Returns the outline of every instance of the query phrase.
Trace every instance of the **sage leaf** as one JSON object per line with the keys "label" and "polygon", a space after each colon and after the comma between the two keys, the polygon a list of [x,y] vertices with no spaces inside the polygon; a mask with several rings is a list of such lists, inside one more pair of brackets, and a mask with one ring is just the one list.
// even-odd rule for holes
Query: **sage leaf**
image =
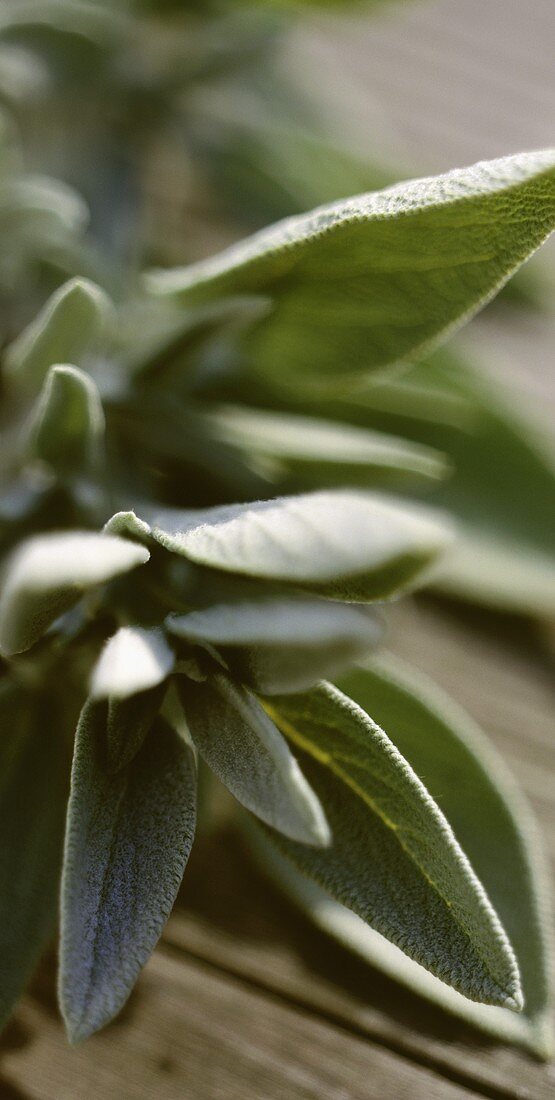
{"label": "sage leaf", "polygon": [[192,751],[162,719],[157,719],[142,748],[125,770],[107,773],[104,752],[106,713],[105,705],[86,703],[77,729],[67,825],[62,890],[59,997],[70,1040],[77,1043],[107,1023],[124,1005],[140,971],[156,945],[177,894],[193,840],[195,824],[196,770]]}
{"label": "sage leaf", "polygon": [[472,418],[468,434],[440,424],[427,433],[441,441],[447,448],[455,470],[450,484],[438,488],[438,505],[447,508],[456,521],[457,535],[438,571],[437,586],[447,594],[518,613],[533,614],[544,618],[555,613],[555,540],[548,520],[555,494],[555,458],[552,447],[547,445],[532,417],[528,418],[500,388],[493,391],[479,373],[457,356],[454,360],[442,356],[441,362],[436,356],[434,371],[441,390],[459,395],[468,402]]}
{"label": "sage leaf", "polygon": [[447,467],[442,455],[421,444],[412,444],[398,437],[345,425],[335,424],[307,416],[279,414],[258,410],[228,406],[206,414],[203,419],[219,439],[240,449],[252,463],[254,457],[273,477],[292,480],[296,488],[310,488],[317,484],[336,484],[369,487],[376,485],[396,486],[417,481],[437,480],[446,475]]}
{"label": "sage leaf", "polygon": [[95,383],[86,373],[70,365],[54,365],[48,373],[33,416],[30,434],[30,446],[32,454],[63,474],[79,474],[92,469],[99,462],[104,431],[104,416],[100,396]]}
{"label": "sage leaf", "polygon": [[441,810],[396,747],[363,709],[333,686],[324,684],[305,694],[266,699],[264,707],[298,752],[301,765],[322,803],[332,831],[333,846],[323,851],[306,849],[272,832],[271,837],[296,866],[412,959],[471,1000],[521,1010],[522,1002],[517,963],[502,925]]}
{"label": "sage leaf", "polygon": [[0,827],[2,835],[0,850],[0,938],[1,968],[0,997],[0,1028],[4,1025],[26,984],[55,925],[62,857],[63,837],[69,763],[64,742],[53,716],[50,728],[45,729],[47,717],[44,706],[39,711],[34,700],[20,689],[3,679],[0,689]]}
{"label": "sage leaf", "polygon": [[72,531],[33,537],[21,544],[6,565],[0,597],[0,653],[7,656],[24,651],[36,642],[56,619],[76,603],[86,590],[146,562],[150,555],[144,547],[128,540],[109,535],[83,531]]}
{"label": "sage leaf", "polygon": [[143,742],[160,708],[166,687],[166,681],[175,663],[174,655],[161,630],[136,627],[122,627],[107,642],[92,672],[89,697],[94,700],[106,699],[108,703],[106,738],[108,767],[116,769],[126,766],[133,758]]}
{"label": "sage leaf", "polygon": [[7,376],[19,380],[29,389],[39,389],[50,367],[55,364],[78,363],[84,354],[93,348],[100,338],[111,314],[111,305],[104,291],[90,280],[78,277],[66,283],[53,294],[39,314],[5,351],[5,367]]}
{"label": "sage leaf", "polygon": [[492,297],[529,255],[542,243],[555,225],[555,152],[547,150],[503,158],[423,180],[411,181],[318,208],[310,214],[291,217],[228,249],[220,255],[185,268],[150,274],[148,285],[152,292],[177,298],[185,305],[197,304],[215,296],[250,294],[271,296],[275,308],[254,326],[244,341],[245,364],[252,373],[284,384],[333,383],[339,377],[361,378],[396,363],[420,358],[448,333],[467,320]]}
{"label": "sage leaf", "polygon": [[444,523],[429,519],[426,509],[386,499],[369,493],[330,491],[195,511],[183,512],[169,509],[154,515],[151,521],[151,535],[165,548],[186,557],[199,565],[239,575],[280,582],[328,597],[359,602],[381,599],[410,586],[422,571],[432,563],[449,542],[450,532]]}
{"label": "sage leaf", "polygon": [[171,671],[174,664],[174,654],[161,630],[136,627],[122,627],[109,639],[92,673],[90,693],[93,699],[112,698],[123,699],[156,686],[165,680]]}
{"label": "sage leaf", "polygon": [[168,632],[188,642],[216,647],[236,679],[265,694],[304,690],[318,681],[344,668],[365,653],[380,640],[382,632],[380,620],[366,609],[318,600],[296,598],[245,600],[235,604],[218,604],[183,615],[170,615],[166,621]]}
{"label": "sage leaf", "polygon": [[207,682],[179,679],[179,695],[194,744],[211,769],[245,807],[286,836],[294,838],[303,845],[319,846],[328,844],[330,837],[326,820],[318,799],[304,777],[284,738],[255,697],[221,673],[214,673]]}
{"label": "sage leaf", "polygon": [[167,686],[165,681],[152,688],[141,691],[124,698],[112,697],[108,698],[108,709],[106,723],[106,767],[108,771],[116,771],[127,766],[136,755],[153,725],[156,716],[160,712]]}
{"label": "sage leaf", "polygon": [[[343,920],[344,938],[350,944],[349,927],[353,929],[352,947],[427,996],[490,1033],[525,1044],[544,1056],[553,1042],[550,1009],[553,998],[549,941],[544,914],[548,911],[547,880],[541,837],[530,810],[503,760],[467,715],[435,685],[388,654],[344,675],[338,682],[342,690],[365,709],[371,708],[373,716],[388,732],[399,750],[426,782],[426,786],[446,816],[506,929],[518,961],[525,1004],[521,1016],[500,1008],[471,1005],[407,961],[398,960],[378,937],[368,937],[356,920],[338,915],[337,928]],[[332,910],[325,907],[329,924],[332,928]]]}

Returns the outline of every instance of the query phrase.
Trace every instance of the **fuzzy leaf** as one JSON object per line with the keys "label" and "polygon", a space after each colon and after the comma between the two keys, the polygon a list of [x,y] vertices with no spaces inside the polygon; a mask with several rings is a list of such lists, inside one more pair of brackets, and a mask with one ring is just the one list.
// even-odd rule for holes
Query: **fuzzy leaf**
{"label": "fuzzy leaf", "polygon": [[198,303],[217,295],[260,294],[273,297],[275,308],[252,329],[244,344],[247,367],[253,372],[283,382],[332,382],[339,376],[361,377],[398,362],[419,358],[452,329],[467,320],[494,295],[523,261],[543,242],[555,224],[555,150],[507,157],[428,179],[412,181],[319,208],[310,214],[292,217],[262,231],[213,258],[182,269],[150,274],[149,287],[156,293],[176,297],[185,304]]}
{"label": "fuzzy leaf", "polygon": [[54,365],[48,372],[33,419],[31,430],[30,446],[34,455],[62,473],[78,474],[93,467],[99,460],[101,443],[104,431],[104,416],[99,392],[93,380],[84,372],[70,365]]}
{"label": "fuzzy leaf", "polygon": [[427,511],[367,493],[331,491],[196,511],[167,510],[153,517],[151,527],[152,536],[168,550],[181,554],[200,565],[262,580],[277,581],[329,597],[361,602],[384,598],[410,585],[447,545],[450,535],[445,525],[429,519]]}
{"label": "fuzzy leaf", "polygon": [[17,549],[5,568],[0,596],[0,652],[7,656],[24,651],[36,642],[56,619],[77,602],[88,588],[102,583],[147,561],[150,555],[144,547],[130,541],[113,536],[91,532],[72,531],[45,535],[29,539]]}
{"label": "fuzzy leaf", "polygon": [[221,673],[215,673],[207,682],[179,681],[179,694],[191,735],[199,752],[217,776],[246,808],[286,836],[294,838],[303,845],[326,845],[329,841],[329,830],[319,802],[303,775],[284,738],[256,699]]}
{"label": "fuzzy leaf", "polygon": [[64,741],[53,720],[51,729],[46,730],[44,708],[37,714],[29,697],[3,680],[0,692],[0,827],[2,835],[0,850],[0,947],[1,969],[0,996],[0,1027],[4,1025],[30,976],[55,925],[62,855],[65,808],[67,795],[68,761]]}
{"label": "fuzzy leaf", "polygon": [[215,646],[237,679],[263,693],[269,694],[303,690],[351,663],[379,641],[382,631],[379,620],[366,609],[318,600],[297,599],[273,599],[245,600],[235,604],[218,604],[183,615],[171,615],[166,621],[167,628],[174,635],[189,642]]}
{"label": "fuzzy leaf", "polygon": [[437,480],[445,475],[447,468],[441,454],[421,445],[412,444],[398,437],[296,415],[288,415],[228,406],[206,415],[203,419],[219,439],[244,451],[247,458],[265,462],[270,475],[289,479],[302,488],[325,484],[358,485],[365,488],[374,485],[401,485],[408,481]]}
{"label": "fuzzy leaf", "polygon": [[423,967],[470,999],[520,1010],[522,1001],[516,960],[501,924],[443,814],[412,769],[386,735],[359,706],[331,685],[322,685],[305,694],[268,699],[266,709],[299,752],[301,764],[321,800],[332,830],[333,846],[324,851],[306,849],[273,833],[273,838],[295,865]]}
{"label": "fuzzy leaf", "polygon": [[106,326],[112,308],[104,291],[88,279],[74,278],[65,284],[54,293],[36,318],[7,349],[5,355],[6,373],[30,388],[38,389],[51,366],[57,363],[77,363],[85,353],[94,347]]}
{"label": "fuzzy leaf", "polygon": [[176,896],[192,844],[195,826],[196,770],[192,751],[163,720],[158,719],[132,764],[116,773],[106,771],[104,749],[107,708],[89,703],[84,707],[77,731],[67,826],[62,893],[60,976],[60,1003],[71,1041],[78,1042],[103,1026],[119,1011],[129,995],[139,973],[157,943]]}
{"label": "fuzzy leaf", "polygon": [[[415,673],[388,655],[342,677],[338,685],[364,709],[369,708],[417,773],[425,779],[426,786],[446,816],[507,931],[519,964],[525,1008],[518,1017],[504,1009],[471,1005],[405,960],[399,959],[399,977],[452,1012],[501,1037],[522,1042],[544,1055],[553,1042],[550,1007],[553,995],[545,914],[548,908],[547,881],[540,834],[519,789],[502,760],[468,716],[419,672]],[[365,937],[366,929],[357,931],[356,922],[344,919],[345,934],[352,925],[354,936],[353,946],[381,965],[380,940]],[[397,963],[386,944],[383,965],[391,972]]]}
{"label": "fuzzy leaf", "polygon": [[122,627],[108,641],[92,673],[91,690],[92,699],[113,698],[123,699],[156,686],[166,679],[174,665],[174,655],[161,630],[136,627]]}

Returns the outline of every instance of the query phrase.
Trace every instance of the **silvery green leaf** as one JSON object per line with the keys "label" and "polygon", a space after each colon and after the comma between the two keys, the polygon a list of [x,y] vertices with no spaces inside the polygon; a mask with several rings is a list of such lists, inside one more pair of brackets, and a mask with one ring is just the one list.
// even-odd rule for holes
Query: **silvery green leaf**
{"label": "silvery green leaf", "polygon": [[175,297],[187,305],[231,294],[262,294],[274,298],[274,310],[254,326],[243,344],[248,370],[277,381],[331,383],[339,377],[363,377],[384,367],[419,357],[483,306],[548,235],[555,223],[555,151],[543,151],[503,158],[429,179],[411,181],[316,209],[310,214],[292,217],[260,232],[211,259],[184,268],[151,274],[148,281],[151,292]]}
{"label": "silvery green leaf", "polygon": [[142,748],[126,768],[108,772],[105,767],[106,705],[87,703],[82,713],[77,731],[67,825],[62,892],[59,996],[63,1015],[72,1043],[83,1039],[107,1023],[124,1005],[141,969],[154,949],[177,894],[194,836],[196,796],[196,769],[192,751],[162,719],[157,719]]}
{"label": "silvery green leaf", "polygon": [[216,673],[203,683],[183,678],[179,679],[179,694],[192,739],[200,754],[219,778],[245,807],[286,836],[294,838],[303,845],[320,846],[329,843],[329,830],[318,799],[304,777],[284,738],[255,697],[221,673]]}
{"label": "silvery green leaf", "polygon": [[106,768],[110,771],[116,771],[127,766],[133,759],[143,743],[161,709],[167,686],[165,681],[152,687],[123,698],[109,697],[106,724]]}
{"label": "silvery green leaf", "polygon": [[4,569],[2,590],[0,594],[0,653],[6,656],[21,652],[34,644],[54,621],[78,601],[86,590],[146,562],[149,558],[149,552],[139,544],[114,536],[86,531],[71,531],[37,536],[21,544],[9,560]]}
{"label": "silvery green leaf", "polygon": [[5,351],[5,365],[8,376],[18,379],[28,388],[39,388],[51,365],[59,363],[78,363],[84,354],[93,349],[106,327],[111,311],[109,300],[102,289],[88,279],[77,277],[66,283],[53,294],[37,317]]}
{"label": "silvery green leaf", "polygon": [[104,417],[101,400],[96,385],[90,376],[80,369],[70,365],[56,365],[51,367],[46,377],[32,420],[29,444],[34,455],[61,473],[77,474],[93,468],[99,461],[104,430]]}
{"label": "silvery green leaf", "polygon": [[0,179],[0,224],[4,232],[16,235],[33,254],[41,250],[44,245],[56,244],[75,234],[80,234],[86,227],[89,217],[88,209],[84,201],[76,191],[68,185],[46,176],[32,175],[20,175]]}
{"label": "silvery green leaf", "polygon": [[508,393],[491,389],[478,373],[457,360],[451,369],[439,373],[448,390],[453,389],[468,399],[473,415],[470,432],[464,433],[439,425],[433,434],[447,446],[454,468],[452,483],[439,489],[438,503],[449,510],[456,522],[457,536],[438,572],[437,585],[446,593],[510,611],[544,617],[555,614],[555,542],[549,520],[555,496],[555,457],[552,446],[546,445],[532,417],[528,418]]}
{"label": "silvery green leaf", "polygon": [[107,5],[89,0],[3,0],[0,12],[0,32],[12,32],[29,28],[45,27],[52,30],[85,36],[101,45],[109,45],[123,28],[123,13],[111,10]]}
{"label": "silvery green leaf", "polygon": [[394,436],[300,415],[288,415],[236,407],[225,406],[202,417],[217,438],[242,450],[247,458],[265,461],[270,472],[275,468],[275,476],[295,481],[301,488],[319,484],[357,485],[367,487],[374,485],[398,485],[407,482],[442,478],[448,469],[441,454],[423,445],[416,445]]}
{"label": "silvery green leaf", "polygon": [[329,491],[187,512],[169,509],[154,515],[150,523],[152,537],[168,550],[183,555],[199,565],[261,580],[277,581],[329,597],[361,602],[384,598],[411,585],[422,571],[433,562],[449,542],[450,532],[446,524],[431,519],[426,509],[363,492]]}
{"label": "silvery green leaf", "polygon": [[[37,710],[28,694],[3,679],[0,689],[0,826],[2,837],[0,848],[0,944],[2,980],[0,986],[0,1027],[4,1025],[30,976],[55,925],[59,889],[68,771],[66,747],[54,716],[47,714],[43,705]],[[45,729],[45,722],[52,718],[52,728]]]}
{"label": "silvery green leaf", "polygon": [[379,620],[366,609],[331,602],[297,598],[291,599],[268,599],[246,600],[233,604],[217,604],[182,615],[169,615],[166,625],[170,633],[189,642],[216,647],[236,679],[263,693],[269,694],[303,690],[346,667],[376,644],[381,639],[382,629]]}
{"label": "silvery green leaf", "polygon": [[140,519],[133,510],[116,512],[107,522],[104,527],[104,533],[111,535],[125,537],[143,542],[149,538],[150,534],[150,527],[148,523]]}
{"label": "silvery green leaf", "polygon": [[156,686],[164,681],[173,668],[175,658],[162,630],[131,626],[120,628],[107,642],[92,672],[90,692],[93,699],[112,698],[123,699]]}
{"label": "silvery green leaf", "polygon": [[265,708],[298,752],[303,769],[321,801],[332,831],[332,848],[312,851],[273,833],[272,838],[297,867],[415,961],[471,1000],[521,1010],[522,1000],[517,963],[502,924],[442,812],[402,754],[362,708],[335,687],[324,684],[307,693],[266,699]]}
{"label": "silvery green leaf", "polygon": [[316,916],[357,951],[426,996],[492,1034],[525,1044],[544,1056],[553,1043],[550,1009],[553,998],[549,937],[546,916],[549,910],[546,869],[543,864],[542,839],[521,793],[503,761],[468,716],[421,673],[412,672],[388,655],[340,678],[340,688],[373,714],[417,773],[446,816],[507,931],[519,964],[525,1008],[519,1017],[505,1009],[473,1005],[433,979],[360,924],[356,918],[318,900]]}
{"label": "silvery green leaf", "polygon": [[452,516],[457,536],[439,566],[433,584],[449,594],[518,613],[530,613],[544,617],[555,613],[555,563],[554,542],[549,522],[555,490],[555,461],[552,447],[543,437],[535,421],[498,382],[494,390],[486,377],[457,353],[444,351],[416,366],[395,382],[369,387],[357,408],[351,402],[344,412],[348,419],[353,416],[371,426],[404,433],[414,441],[428,441],[448,454],[453,474],[434,490],[433,500]]}

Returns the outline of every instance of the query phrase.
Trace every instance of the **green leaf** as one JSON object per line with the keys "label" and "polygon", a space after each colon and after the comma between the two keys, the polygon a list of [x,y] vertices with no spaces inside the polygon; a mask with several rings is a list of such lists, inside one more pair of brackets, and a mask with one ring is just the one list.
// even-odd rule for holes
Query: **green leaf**
{"label": "green leaf", "polygon": [[545,151],[503,158],[429,179],[412,181],[320,208],[310,214],[289,218],[216,256],[186,268],[151,274],[147,282],[152,292],[175,297],[187,305],[218,296],[247,294],[272,296],[275,308],[252,329],[244,344],[247,369],[280,383],[332,382],[339,377],[359,378],[393,364],[422,357],[428,349],[481,308],[545,239],[555,224],[555,151]]}
{"label": "green leaf", "polygon": [[30,447],[33,454],[61,473],[77,474],[93,468],[99,461],[104,431],[104,417],[101,400],[95,383],[86,373],[70,365],[54,365],[48,372],[32,421],[30,439]]}
{"label": "green leaf", "polygon": [[0,16],[0,32],[13,32],[31,28],[40,28],[44,27],[57,31],[85,36],[100,45],[109,45],[124,28],[123,13],[110,11],[108,6],[87,0],[3,0]]}
{"label": "green leaf", "polygon": [[127,765],[133,758],[143,742],[160,708],[166,688],[166,680],[174,666],[174,655],[161,630],[136,627],[122,627],[108,640],[92,672],[90,694],[92,700],[106,699],[108,703],[107,730],[107,766],[116,770]]}
{"label": "green leaf", "polygon": [[555,496],[555,456],[552,446],[546,445],[532,417],[528,419],[513,397],[499,388],[493,389],[469,366],[457,359],[454,363],[436,364],[437,375],[448,392],[453,391],[467,400],[472,414],[470,432],[462,432],[438,425],[432,436],[444,442],[453,463],[454,473],[451,483],[438,490],[438,504],[452,513],[457,525],[457,537],[438,573],[436,585],[449,594],[511,611],[544,617],[555,614],[555,545],[549,522]]}
{"label": "green leaf", "polygon": [[104,291],[88,279],[74,278],[65,284],[52,295],[41,312],[7,349],[5,353],[5,367],[8,376],[22,382],[26,387],[38,389],[51,366],[58,363],[77,363],[88,351],[92,350],[101,337],[111,313],[110,303]]}
{"label": "green leaf", "polygon": [[331,602],[297,598],[291,599],[270,599],[246,600],[233,604],[217,604],[182,615],[170,615],[166,621],[167,629],[175,636],[191,643],[216,647],[236,679],[265,694],[304,690],[326,677],[346,667],[376,644],[382,636],[380,621],[366,609]]}
{"label": "green leaf", "polygon": [[0,653],[9,656],[23,651],[35,643],[55,620],[77,602],[86,590],[146,562],[150,555],[144,547],[133,542],[110,535],[91,532],[72,531],[39,536],[29,539],[18,547],[5,567],[2,590],[0,594]]}
{"label": "green leaf", "polygon": [[72,1043],[91,1035],[116,1015],[127,999],[139,973],[157,943],[176,896],[192,844],[195,824],[196,770],[192,751],[162,719],[158,719],[132,764],[114,774],[105,769],[106,707],[89,703],[84,707],[77,731],[68,816],[62,890],[60,976],[60,1004]]}
{"label": "green leaf", "polygon": [[434,585],[451,595],[515,612],[545,617],[555,613],[555,547],[548,519],[555,492],[555,455],[532,415],[528,416],[519,400],[497,383],[495,387],[456,351],[447,350],[412,368],[400,380],[368,387],[361,402],[336,402],[336,415],[380,429],[401,433],[415,441],[427,441],[445,452],[453,469],[452,476],[434,490],[433,501],[452,516],[457,535],[434,575]]}
{"label": "green leaf", "polygon": [[386,735],[358,705],[334,687],[325,684],[305,694],[268,699],[265,708],[299,752],[301,765],[322,803],[332,831],[333,843],[331,849],[311,851],[272,833],[273,839],[297,867],[423,967],[470,999],[520,1010],[522,1003],[517,966],[509,941],[482,887],[440,809],[407,762]]}
{"label": "green leaf", "polygon": [[444,476],[447,468],[442,456],[428,447],[412,444],[401,438],[326,421],[307,416],[287,415],[230,406],[203,415],[203,420],[219,439],[240,449],[250,461],[254,460],[276,479],[289,479],[298,488],[335,484],[368,487],[375,485],[395,486],[421,480],[437,480]]}
{"label": "green leaf", "polygon": [[286,836],[294,838],[303,845],[326,845],[330,838],[326,820],[318,800],[302,773],[284,738],[254,696],[235,684],[222,673],[215,673],[205,682],[180,679],[178,683],[180,698],[191,735],[199,752],[217,776],[246,808]]}
{"label": "green leaf", "polygon": [[199,565],[243,576],[280,582],[332,598],[362,602],[384,598],[411,585],[447,545],[451,533],[444,523],[430,520],[427,510],[367,493],[331,491],[196,511],[164,510],[151,520],[151,536],[168,550],[183,555]]}
{"label": "green leaf", "polygon": [[0,850],[0,952],[1,956],[0,1027],[4,1025],[26,984],[55,925],[59,889],[67,786],[68,762],[65,745],[55,720],[45,729],[47,717],[44,707],[37,711],[30,696],[3,680],[0,690],[0,827],[2,835]]}
{"label": "green leaf", "polygon": [[550,979],[549,938],[545,925],[547,876],[543,863],[542,838],[517,785],[503,761],[467,715],[420,673],[416,674],[389,656],[343,676],[338,685],[383,726],[429,790],[446,816],[507,931],[519,965],[525,1006],[520,1017],[503,1009],[471,1005],[404,960],[392,957],[391,951],[376,938],[366,937],[367,930],[338,914],[337,927],[343,922],[345,940],[349,942],[349,927],[353,929],[352,947],[395,975],[425,995],[478,1026],[504,1038],[524,1043],[544,1056],[553,1042],[550,1008],[553,997],[553,984]]}
{"label": "green leaf", "polygon": [[39,255],[45,245],[58,244],[69,236],[81,233],[88,223],[88,209],[82,198],[69,186],[57,180],[44,176],[26,174],[0,179],[0,223],[4,232],[27,247],[32,254]]}
{"label": "green leaf", "polygon": [[174,654],[160,629],[146,629],[134,626],[120,628],[108,641],[92,673],[91,686],[91,697],[95,700],[113,698],[123,699],[156,686],[165,680],[171,671],[174,664]]}

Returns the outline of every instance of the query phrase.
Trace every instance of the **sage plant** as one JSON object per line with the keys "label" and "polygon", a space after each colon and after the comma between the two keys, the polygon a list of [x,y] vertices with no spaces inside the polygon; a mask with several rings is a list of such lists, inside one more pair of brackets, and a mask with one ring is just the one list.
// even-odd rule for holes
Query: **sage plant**
{"label": "sage plant", "polygon": [[[279,222],[209,259],[188,266],[93,281],[83,202],[67,187],[26,173],[7,140],[0,181],[5,337],[1,360],[2,424],[0,647],[0,754],[2,1016],[8,1018],[60,914],[60,1007],[73,1043],[101,1028],[120,1011],[162,931],[181,883],[195,833],[197,764],[200,757],[258,824],[257,851],[321,924],[344,938],[365,941],[361,952],[391,970],[380,946],[386,940],[403,980],[486,1029],[546,1053],[549,1045],[545,892],[533,826],[512,781],[478,730],[431,686],[378,654],[386,602],[430,580],[460,539],[456,516],[434,503],[433,490],[450,472],[443,453],[426,442],[353,422],[340,409],[372,406],[411,364],[425,378],[446,369],[436,348],[489,301],[547,236],[555,223],[555,153],[547,151],[518,155],[363,194]],[[404,390],[404,400],[436,392],[425,385]],[[88,5],[67,3],[62,9],[77,18]]]}

